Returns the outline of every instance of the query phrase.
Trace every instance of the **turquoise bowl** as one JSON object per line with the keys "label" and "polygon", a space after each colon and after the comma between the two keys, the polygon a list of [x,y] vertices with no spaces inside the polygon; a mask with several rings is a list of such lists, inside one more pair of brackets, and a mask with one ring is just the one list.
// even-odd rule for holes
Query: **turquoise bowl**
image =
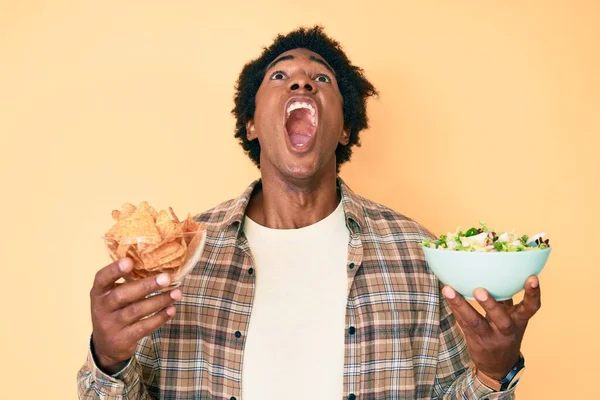
{"label": "turquoise bowl", "polygon": [[546,263],[551,251],[550,247],[546,249],[518,252],[472,252],[437,249],[422,246],[427,263],[433,272],[442,283],[452,287],[467,299],[473,300],[473,291],[478,287],[484,288],[498,301],[507,300],[511,298],[517,293],[522,290],[527,277],[539,274]]}

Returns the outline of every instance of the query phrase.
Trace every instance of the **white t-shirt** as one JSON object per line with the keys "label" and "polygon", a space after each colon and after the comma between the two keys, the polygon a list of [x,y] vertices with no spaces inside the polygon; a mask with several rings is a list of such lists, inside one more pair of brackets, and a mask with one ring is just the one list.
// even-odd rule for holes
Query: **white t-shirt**
{"label": "white t-shirt", "polygon": [[346,267],[349,237],[341,201],[335,211],[324,219],[312,225],[298,229],[271,229],[262,226],[245,217],[244,231],[249,243],[256,273],[256,287],[243,358],[241,400],[310,399],[339,399],[343,394],[344,343],[345,337],[345,312],[347,301],[347,278]]}

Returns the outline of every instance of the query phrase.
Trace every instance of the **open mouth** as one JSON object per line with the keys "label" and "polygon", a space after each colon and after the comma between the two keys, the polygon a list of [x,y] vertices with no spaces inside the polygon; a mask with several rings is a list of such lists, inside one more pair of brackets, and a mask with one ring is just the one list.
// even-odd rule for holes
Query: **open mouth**
{"label": "open mouth", "polygon": [[287,102],[285,110],[285,127],[289,138],[292,145],[297,148],[302,148],[306,146],[316,133],[318,121],[318,110],[314,101],[307,97],[294,97]]}

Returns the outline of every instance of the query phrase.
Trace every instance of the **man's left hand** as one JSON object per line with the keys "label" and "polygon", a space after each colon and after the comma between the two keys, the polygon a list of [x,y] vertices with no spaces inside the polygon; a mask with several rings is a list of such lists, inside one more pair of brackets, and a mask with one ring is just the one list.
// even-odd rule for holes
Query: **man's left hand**
{"label": "man's left hand", "polygon": [[498,380],[503,379],[519,359],[521,342],[529,320],[539,309],[541,305],[541,294],[538,277],[530,276],[526,281],[524,287],[525,294],[521,303],[514,305],[512,300],[502,301],[496,301],[485,289],[479,288],[474,291],[474,297],[486,312],[485,317],[477,311],[457,292],[447,285],[442,291],[459,325],[463,331],[470,356],[477,368],[486,375]]}

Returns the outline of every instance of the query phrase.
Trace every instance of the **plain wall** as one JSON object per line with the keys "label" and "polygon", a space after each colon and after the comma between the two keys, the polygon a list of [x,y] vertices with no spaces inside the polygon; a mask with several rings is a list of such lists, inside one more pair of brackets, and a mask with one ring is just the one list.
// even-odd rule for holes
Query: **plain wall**
{"label": "plain wall", "polygon": [[110,261],[99,237],[112,225],[110,211],[125,202],[147,201],[158,207],[173,206],[178,213],[197,213],[241,193],[258,174],[233,137],[233,87],[241,68],[279,33],[320,22],[382,93],[368,104],[371,128],[361,134],[362,144],[340,174],[355,191],[413,218],[438,234],[484,220],[498,230],[513,229],[523,233],[548,232],[554,250],[541,277],[543,307],[530,323],[523,345],[527,369],[517,393],[520,399],[579,399],[595,397],[598,372],[597,286],[600,275],[597,251],[599,189],[600,1],[387,1],[218,2],[110,1],[0,1],[0,138],[2,271],[0,349],[0,397],[7,399],[76,399],[76,372],[85,359],[90,330],[89,293],[94,273]]}

